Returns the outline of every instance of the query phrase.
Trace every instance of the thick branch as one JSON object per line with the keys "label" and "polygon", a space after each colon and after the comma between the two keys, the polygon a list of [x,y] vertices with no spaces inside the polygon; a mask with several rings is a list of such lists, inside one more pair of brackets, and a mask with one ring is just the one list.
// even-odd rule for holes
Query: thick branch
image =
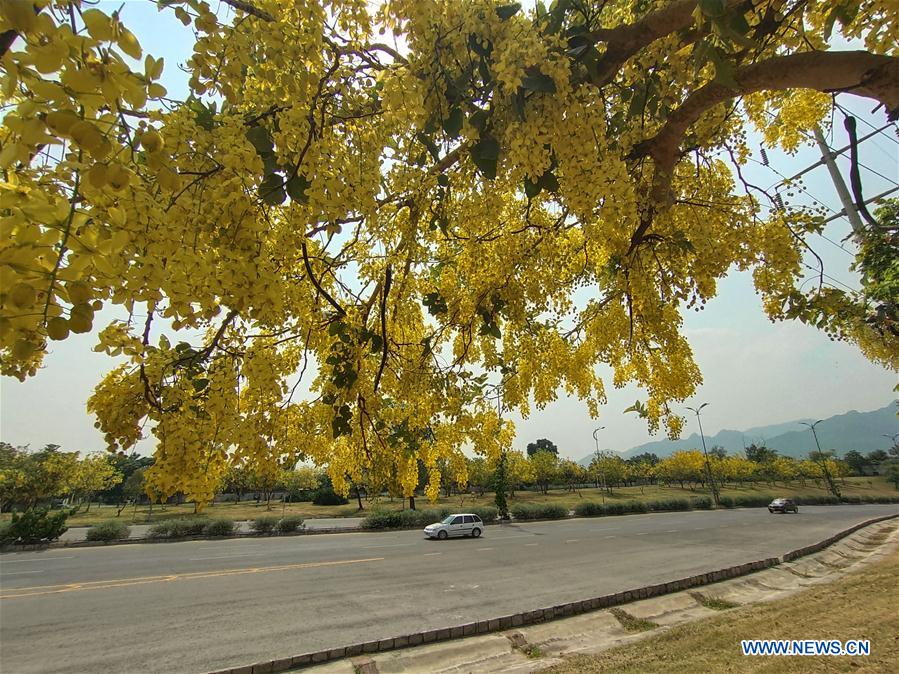
{"label": "thick branch", "polygon": [[651,224],[655,210],[666,206],[669,201],[671,175],[680,155],[680,148],[687,130],[705,112],[717,105],[737,97],[765,90],[809,89],[826,92],[844,92],[877,100],[886,107],[890,120],[899,117],[899,58],[875,54],[865,51],[844,51],[840,52],[808,52],[773,58],[740,68],[733,74],[738,87],[734,89],[718,83],[712,82],[695,91],[670,115],[666,124],[655,136],[637,145],[632,153],[632,158],[651,157],[655,164],[651,193],[651,202],[639,226],[632,236],[629,254],[640,244]]}
{"label": "thick branch", "polygon": [[689,96],[680,107],[671,114],[662,130],[653,138],[643,142],[635,148],[634,156],[652,156],[658,169],[669,174],[677,161],[680,144],[687,130],[703,113],[717,105],[733,98],[761,91],[779,91],[793,89],[808,89],[826,92],[844,92],[875,99],[886,106],[890,120],[899,117],[899,58],[862,51],[843,51],[839,52],[808,52],[773,58],[735,70],[734,78],[738,85],[737,90],[715,82],[705,85]]}
{"label": "thick branch", "polygon": [[[688,28],[694,24],[693,14],[697,6],[697,0],[676,0],[670,4],[647,15],[635,23],[608,28],[597,29],[590,34],[595,42],[604,42],[606,49],[590,79],[593,84],[600,87],[611,81],[627,60],[652,43],[675,32]],[[725,5],[727,11],[745,0],[726,0]]]}

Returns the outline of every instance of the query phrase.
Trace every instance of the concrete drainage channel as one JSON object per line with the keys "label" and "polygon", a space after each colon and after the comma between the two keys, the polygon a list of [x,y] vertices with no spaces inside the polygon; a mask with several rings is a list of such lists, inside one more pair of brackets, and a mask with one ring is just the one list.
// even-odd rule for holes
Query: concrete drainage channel
{"label": "concrete drainage channel", "polygon": [[[899,539],[899,527],[883,522],[899,517],[894,514],[867,520],[815,544],[774,557],[671,581],[570,603],[450,627],[350,645],[217,671],[210,674],[264,674],[303,669],[320,674],[385,674],[389,672],[442,671],[530,671],[550,666],[559,660],[548,658],[532,661],[549,650],[560,653],[602,649],[639,637],[629,631],[629,621],[649,621],[652,625],[667,626],[714,614],[716,601],[734,605],[753,603],[763,594],[765,599],[787,594],[804,585],[839,572],[877,550],[862,533],[840,545],[850,552],[824,549],[868,526],[879,525],[874,533],[886,532]],[[713,592],[700,593],[691,589],[720,582]],[[816,557],[794,563],[798,559],[817,553]],[[627,611],[614,608],[628,603]],[[739,578],[762,571],[757,577]]]}

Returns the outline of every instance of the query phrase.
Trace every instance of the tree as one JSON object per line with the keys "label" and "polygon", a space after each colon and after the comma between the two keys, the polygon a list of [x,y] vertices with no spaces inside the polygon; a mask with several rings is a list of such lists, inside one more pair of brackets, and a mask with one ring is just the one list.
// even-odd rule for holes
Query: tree
{"label": "tree", "polygon": [[553,442],[547,439],[539,439],[535,442],[529,443],[526,448],[528,457],[531,457],[538,452],[543,451],[550,452],[558,456],[558,448]]}
{"label": "tree", "polygon": [[892,459],[887,462],[883,468],[883,474],[886,480],[893,483],[897,490],[899,490],[899,460]]}
{"label": "tree", "polygon": [[[0,142],[4,235],[0,241],[0,360],[3,374],[23,379],[37,374],[50,343],[92,330],[101,307],[119,311],[99,333],[99,350],[123,360],[98,385],[88,404],[111,450],[130,450],[148,427],[158,443],[148,482],[164,496],[180,492],[199,503],[210,500],[232,460],[268,475],[301,448],[316,465],[328,465],[337,488],[349,492],[352,474],[395,475],[404,496],[413,496],[419,463],[461,456],[467,446],[497,457],[504,423],[494,405],[497,381],[502,381],[504,410],[526,414],[566,389],[582,397],[595,414],[607,388],[597,364],[609,366],[615,386],[633,383],[648,391],[639,408],[651,431],[681,432],[677,405],[695,392],[702,377],[682,330],[682,310],[703,307],[731,267],[749,270],[771,320],[800,319],[861,345],[867,356],[897,367],[896,335],[874,330],[854,300],[825,282],[805,283],[801,257],[821,223],[800,206],[769,210],[773,196],[743,179],[751,128],[790,151],[816,126],[828,123],[834,95],[867,96],[893,118],[899,113],[897,23],[889,3],[714,0],[537,4],[533,10],[486,0],[426,0],[369,6],[356,0],[289,2],[224,0],[219,13],[198,0],[159,3],[185,23],[184,37],[195,40],[187,99],[173,101],[159,81],[165,62],[144,53],[126,11],[110,13],[69,0],[41,4],[11,0],[0,5],[0,85],[6,106]],[[399,53],[379,36],[388,31],[403,48]],[[309,398],[293,399],[299,381]],[[847,40],[866,49],[842,50]]]}
{"label": "tree", "polygon": [[492,470],[488,468],[486,459],[482,457],[475,457],[468,460],[468,482],[469,488],[476,494],[481,495],[489,488],[492,481]]}
{"label": "tree", "polygon": [[655,453],[645,452],[634,456],[626,460],[627,463],[632,465],[645,462],[651,466],[654,466],[658,464],[660,460],[658,456]]}
{"label": "tree", "polygon": [[129,502],[137,503],[145,493],[146,482],[145,475],[145,468],[142,467],[135,470],[126,478],[122,484],[122,497],[117,504],[117,510],[116,517],[120,516],[122,512]]}
{"label": "tree", "polygon": [[855,475],[864,475],[864,470],[866,466],[873,462],[856,450],[850,450],[844,455],[843,459],[848,465]]}
{"label": "tree", "polygon": [[587,473],[585,469],[577,463],[569,459],[564,459],[559,464],[558,469],[558,476],[561,483],[570,491],[575,491],[579,485],[581,485],[587,480]]}
{"label": "tree", "polygon": [[109,488],[97,492],[97,496],[105,503],[113,503],[120,506],[135,497],[125,494],[125,485],[132,474],[138,470],[152,465],[154,461],[152,457],[142,456],[133,451],[129,454],[110,454],[109,459],[113,465],[123,476],[123,480]]}
{"label": "tree", "polygon": [[541,493],[546,494],[550,486],[556,479],[559,460],[556,454],[550,451],[538,451],[530,456],[528,459],[532,467],[535,481],[540,487]]}
{"label": "tree", "polygon": [[[871,464],[875,464],[875,465],[887,460],[889,458],[889,454],[885,451],[881,449],[876,450],[871,450],[866,457],[866,461]],[[846,457],[845,457],[848,461],[848,452]]]}
{"label": "tree", "polygon": [[115,466],[108,455],[100,453],[93,453],[78,461],[66,481],[68,487],[82,502],[87,501],[87,511],[89,511],[94,494],[100,491],[108,489],[123,482],[123,475]]}
{"label": "tree", "polygon": [[66,493],[68,482],[74,475],[78,459],[75,452],[62,452],[59,445],[49,444],[39,451],[30,452],[27,447],[15,447],[3,442],[0,446],[0,504],[5,511],[16,505],[26,508],[33,508],[41,502]]}
{"label": "tree", "polygon": [[629,466],[619,455],[609,451],[595,453],[589,467],[589,473],[595,484],[600,482],[610,495],[612,492],[612,485],[616,485],[622,483],[627,477],[629,470]]}
{"label": "tree", "polygon": [[301,495],[314,491],[318,486],[318,471],[309,466],[299,466],[292,470],[285,470],[280,480],[291,500],[300,500]]}
{"label": "tree", "polygon": [[777,451],[763,446],[759,446],[754,443],[744,449],[746,457],[748,460],[758,464],[764,464],[774,460],[777,456]]}

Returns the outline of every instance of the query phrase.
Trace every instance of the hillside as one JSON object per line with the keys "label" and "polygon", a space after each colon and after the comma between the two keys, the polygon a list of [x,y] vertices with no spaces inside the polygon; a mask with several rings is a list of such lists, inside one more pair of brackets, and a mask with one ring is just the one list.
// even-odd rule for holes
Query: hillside
{"label": "hillside", "polygon": [[[866,453],[876,449],[885,449],[890,442],[883,436],[899,433],[899,419],[896,415],[897,407],[895,401],[879,409],[868,412],[851,411],[825,419],[815,427],[823,450],[835,449],[840,455],[853,449]],[[815,448],[814,438],[810,431],[800,423],[815,421],[811,419],[801,419],[793,421],[755,427],[740,431],[724,429],[712,436],[706,435],[706,447],[721,446],[729,453],[741,452],[744,447],[753,443],[766,445],[784,455],[797,457],[806,455]],[[633,447],[621,454],[626,459],[645,452],[654,453],[660,457],[667,456],[678,450],[701,448],[700,434],[694,433],[678,440],[665,439],[646,443]],[[588,465],[593,455],[588,455],[580,460],[581,465]]]}

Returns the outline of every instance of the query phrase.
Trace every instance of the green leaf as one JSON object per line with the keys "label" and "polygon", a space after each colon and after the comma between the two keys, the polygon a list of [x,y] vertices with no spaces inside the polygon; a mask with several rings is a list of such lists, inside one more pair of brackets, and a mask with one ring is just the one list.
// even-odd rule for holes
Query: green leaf
{"label": "green leaf", "polygon": [[555,174],[550,171],[546,171],[540,179],[540,186],[549,192],[554,193],[558,191],[560,187],[559,182]]}
{"label": "green leaf", "polygon": [[274,144],[270,132],[265,128],[261,126],[254,126],[247,130],[245,135],[247,139],[254,147],[259,155],[263,155],[272,153],[274,149]]}
{"label": "green leaf", "polygon": [[532,181],[529,176],[526,176],[524,182],[524,187],[525,193],[528,199],[532,199],[537,196],[541,192],[542,188],[540,185],[540,181]]}
{"label": "green leaf", "polygon": [[304,204],[308,202],[308,196],[305,191],[311,186],[311,182],[304,176],[298,173],[289,179],[286,184],[286,189],[287,193],[293,201]]}
{"label": "green leaf", "polygon": [[521,3],[514,3],[508,5],[496,7],[496,12],[500,19],[505,20],[510,18],[520,11],[521,7]]}
{"label": "green leaf", "polygon": [[447,135],[452,138],[457,138],[461,131],[463,125],[464,117],[463,111],[458,107],[453,107],[449,112],[447,118],[443,121],[442,128]]}
{"label": "green leaf", "polygon": [[557,89],[553,79],[546,75],[537,71],[536,73],[527,75],[522,78],[521,87],[527,90],[538,92],[551,93],[555,93]]}
{"label": "green leaf", "polygon": [[328,331],[329,336],[336,336],[346,331],[346,324],[341,321],[334,321],[329,324]]}
{"label": "green leaf", "polygon": [[209,380],[204,378],[205,379],[196,379],[192,380],[192,385],[195,391],[200,392],[207,388],[208,384],[209,384]]}
{"label": "green leaf", "polygon": [[283,182],[283,177],[277,173],[269,173],[260,184],[258,190],[258,194],[265,204],[274,206],[282,204],[287,199],[287,194],[284,189]]}
{"label": "green leaf", "polygon": [[189,109],[195,114],[195,122],[202,128],[208,131],[212,130],[215,124],[214,117],[214,109],[209,108],[198,99],[192,98],[187,101]]}
{"label": "green leaf", "polygon": [[382,351],[383,347],[383,339],[380,334],[374,333],[369,334],[371,338],[370,351],[372,353],[378,353]]}
{"label": "green leaf", "polygon": [[423,303],[427,308],[431,315],[437,316],[448,312],[448,306],[445,300],[439,292],[433,292],[424,295],[423,299]]}
{"label": "green leaf", "polygon": [[715,69],[714,81],[719,84],[734,90],[738,90],[740,85],[735,78],[735,70],[734,66],[729,60],[722,58],[716,52],[712,58]]}
{"label": "green leaf", "polygon": [[437,180],[439,185],[443,187],[447,187],[449,184],[449,177],[445,174],[439,174]]}
{"label": "green leaf", "polygon": [[497,172],[499,153],[499,144],[497,140],[489,135],[481,138],[478,142],[471,147],[470,152],[472,160],[484,176],[492,180],[496,178]]}
{"label": "green leaf", "polygon": [[487,57],[492,53],[493,47],[492,41],[486,39],[486,43],[482,46],[481,42],[483,38],[474,33],[469,33],[468,45],[470,49],[482,57]]}

